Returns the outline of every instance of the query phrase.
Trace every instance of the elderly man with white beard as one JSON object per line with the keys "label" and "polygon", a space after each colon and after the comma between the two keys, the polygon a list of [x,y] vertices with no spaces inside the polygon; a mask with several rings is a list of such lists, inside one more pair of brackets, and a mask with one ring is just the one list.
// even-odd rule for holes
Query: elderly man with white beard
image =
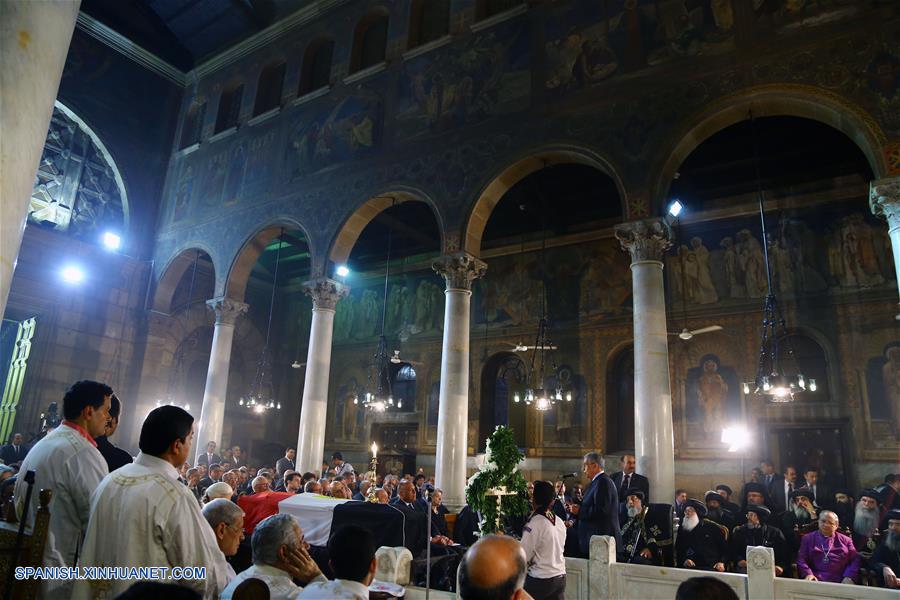
{"label": "elderly man with white beard", "polygon": [[818,512],[814,506],[815,498],[812,492],[805,488],[800,488],[789,494],[793,502],[792,509],[782,514],[779,523],[787,544],[788,552],[792,562],[794,557],[799,550],[802,536],[816,530],[817,526]]}
{"label": "elderly man with white beard", "polygon": [[859,500],[856,505],[852,525],[852,538],[857,551],[866,559],[870,558],[878,544],[881,534],[878,528],[880,513],[879,507],[880,495],[874,489],[865,489],[859,493]]}
{"label": "elderly man with white beard", "polygon": [[624,548],[620,549],[617,556],[617,562],[652,565],[662,565],[661,553],[654,534],[646,520],[648,507],[644,506],[644,493],[636,489],[629,489],[626,493],[626,509],[627,519],[621,530]]}
{"label": "elderly man with white beard", "polygon": [[685,504],[684,516],[676,540],[676,566],[690,569],[711,570],[722,572],[726,569],[724,563],[726,559],[727,545],[727,537],[720,525],[705,519],[707,509],[704,503],[694,499],[689,499]]}
{"label": "elderly man with white beard", "polygon": [[870,566],[876,573],[880,586],[892,589],[900,589],[900,510],[894,509],[887,512],[888,527],[880,545],[876,549],[869,561]]}

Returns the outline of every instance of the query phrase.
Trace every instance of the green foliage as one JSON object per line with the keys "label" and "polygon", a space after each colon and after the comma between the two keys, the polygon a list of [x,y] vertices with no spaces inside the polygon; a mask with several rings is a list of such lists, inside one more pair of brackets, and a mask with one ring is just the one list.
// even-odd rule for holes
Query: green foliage
{"label": "green foliage", "polygon": [[466,491],[466,500],[473,511],[480,511],[483,518],[479,525],[481,535],[496,533],[496,521],[498,514],[496,496],[488,495],[488,491],[505,486],[509,495],[502,496],[499,513],[501,520],[505,517],[525,515],[529,510],[529,504],[527,496],[527,482],[518,470],[518,463],[525,458],[517,447],[513,432],[509,427],[498,426],[487,441],[487,450],[484,463],[476,473],[469,479]]}

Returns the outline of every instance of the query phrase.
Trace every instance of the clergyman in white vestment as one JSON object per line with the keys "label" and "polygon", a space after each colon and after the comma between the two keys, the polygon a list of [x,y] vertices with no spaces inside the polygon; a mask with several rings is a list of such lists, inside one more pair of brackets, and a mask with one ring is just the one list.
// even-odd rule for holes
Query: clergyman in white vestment
{"label": "clergyman in white vestment", "polygon": [[[212,529],[203,516],[196,499],[188,487],[179,481],[177,468],[187,460],[193,438],[193,417],[180,408],[168,405],[153,409],[143,424],[139,445],[141,450],[134,463],[118,469],[105,478],[92,498],[91,515],[79,566],[86,567],[206,567],[205,579],[168,580],[195,589],[207,599],[216,598],[227,585],[229,577],[224,555],[218,546]],[[74,598],[114,598],[129,587],[134,581],[113,579],[80,581],[76,585]]]}
{"label": "clergyman in white vestment", "polygon": [[[27,486],[23,475],[30,470],[35,471],[35,481],[28,511],[27,526],[32,528],[39,505],[40,489],[52,490],[48,538],[45,545],[42,565],[49,567],[75,567],[76,555],[89,519],[91,495],[108,472],[106,461],[97,449],[94,437],[103,435],[108,420],[112,389],[101,383],[90,381],[79,381],[67,391],[63,400],[63,423],[36,444],[24,459],[14,490],[17,513],[21,519],[24,510]],[[71,590],[71,580],[43,580],[40,597],[69,599]]]}

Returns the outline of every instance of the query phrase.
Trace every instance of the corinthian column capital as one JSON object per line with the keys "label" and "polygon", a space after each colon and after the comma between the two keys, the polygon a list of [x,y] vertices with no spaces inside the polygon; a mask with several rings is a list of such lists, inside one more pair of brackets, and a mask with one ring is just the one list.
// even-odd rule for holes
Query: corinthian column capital
{"label": "corinthian column capital", "polygon": [[629,252],[633,263],[644,261],[661,261],[664,253],[672,244],[672,236],[670,227],[663,219],[657,218],[633,221],[615,226],[615,236],[620,242],[622,249]]}
{"label": "corinthian column capital", "polygon": [[446,290],[461,290],[470,291],[472,281],[483,276],[487,268],[486,263],[465,252],[460,252],[442,256],[432,264],[433,269],[446,280]]}
{"label": "corinthian column capital", "polygon": [[895,177],[876,180],[870,183],[870,192],[869,197],[870,209],[875,216],[886,219],[891,227],[900,226],[900,177]]}
{"label": "corinthian column capital", "polygon": [[230,325],[234,325],[238,317],[246,313],[249,307],[247,303],[239,302],[223,296],[210,299],[206,303],[209,308],[214,311],[216,324]]}
{"label": "corinthian column capital", "polygon": [[323,277],[305,282],[303,285],[304,292],[311,297],[315,309],[327,310],[334,311],[339,300],[347,296],[350,290],[349,286],[331,279]]}

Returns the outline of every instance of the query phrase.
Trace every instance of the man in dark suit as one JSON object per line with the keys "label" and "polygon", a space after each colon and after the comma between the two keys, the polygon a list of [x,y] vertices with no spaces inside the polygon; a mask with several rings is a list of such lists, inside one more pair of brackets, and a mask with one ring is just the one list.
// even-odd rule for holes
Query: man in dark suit
{"label": "man in dark suit", "polygon": [[20,463],[25,457],[28,451],[24,444],[23,436],[19,433],[15,433],[12,438],[11,443],[3,446],[0,450],[0,457],[6,465],[11,465],[15,463]]}
{"label": "man in dark suit", "polygon": [[121,410],[121,402],[114,393],[111,397],[111,404],[109,412],[110,418],[108,422],[103,436],[100,436],[95,439],[98,449],[108,465],[109,473],[125,465],[133,463],[133,458],[125,451],[111,443],[108,438],[116,432],[118,426]]}
{"label": "man in dark suit", "polygon": [[621,457],[620,462],[620,471],[613,474],[611,478],[616,487],[620,501],[623,505],[626,497],[625,492],[634,488],[644,493],[644,505],[650,504],[649,489],[649,481],[645,476],[635,473],[636,465],[636,460],[635,456],[626,454]]}
{"label": "man in dark suit", "polygon": [[206,449],[206,453],[198,456],[197,461],[197,465],[203,465],[208,466],[215,463],[221,464],[221,457],[215,453],[216,447],[216,442],[212,441],[209,441]]}
{"label": "man in dark suit", "polygon": [[588,487],[581,505],[569,504],[568,511],[578,516],[578,532],[579,549],[585,558],[589,553],[590,540],[593,535],[608,535],[615,538],[617,547],[621,547],[621,536],[619,520],[619,509],[618,494],[615,485],[604,471],[604,459],[597,453],[592,452],[585,455],[583,459],[582,469],[589,481]]}
{"label": "man in dark suit", "polygon": [[295,448],[287,448],[285,455],[276,462],[276,472],[279,479],[283,478],[284,474],[287,470],[296,470],[295,459]]}
{"label": "man in dark suit", "polygon": [[214,463],[209,468],[207,476],[201,479],[198,484],[201,497],[208,487],[222,480],[221,479],[223,469],[218,463]]}
{"label": "man in dark suit", "polygon": [[[820,502],[825,502],[829,497],[826,489],[819,481],[819,473],[817,468],[810,466],[804,472],[804,481],[800,481],[801,487],[808,489],[812,494],[814,499],[821,499]],[[814,503],[817,507],[821,505]]]}
{"label": "man in dark suit", "polygon": [[798,487],[797,482],[797,472],[794,466],[788,465],[785,469],[783,475],[775,478],[768,491],[770,499],[772,512],[777,515],[791,508],[790,494]]}

